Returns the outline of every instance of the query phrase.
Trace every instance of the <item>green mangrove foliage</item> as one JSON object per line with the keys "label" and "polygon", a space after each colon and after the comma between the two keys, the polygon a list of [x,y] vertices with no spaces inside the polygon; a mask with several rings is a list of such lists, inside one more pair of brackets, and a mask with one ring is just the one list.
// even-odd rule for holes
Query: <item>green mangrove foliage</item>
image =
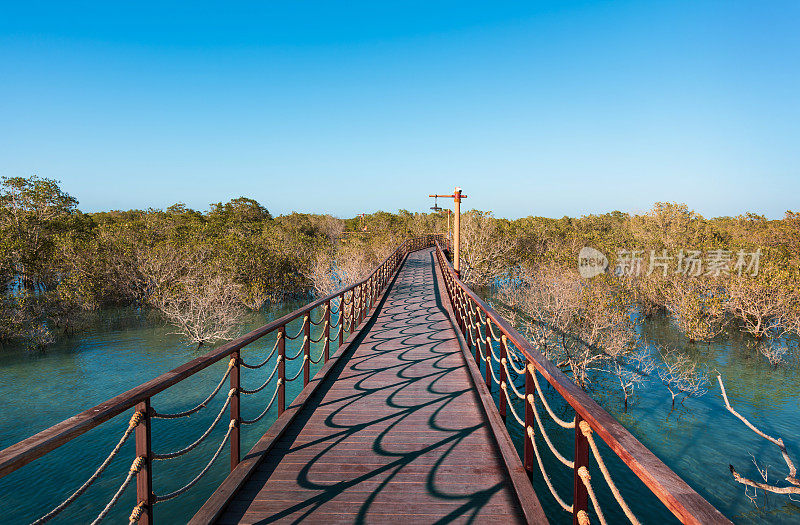
{"label": "green mangrove foliage", "polygon": [[443,228],[444,218],[402,211],[397,214],[381,212],[347,221],[324,215],[294,213],[274,218],[262,204],[244,197],[212,205],[206,213],[193,210],[179,203],[161,211],[156,209],[81,213],[76,199],[61,189],[56,181],[33,176],[28,178],[3,178],[0,184],[0,343],[13,341],[35,347],[46,346],[61,334],[82,328],[87,312],[114,306],[128,306],[158,310],[185,340],[198,345],[235,336],[244,313],[292,296],[302,296],[315,291],[331,291],[361,278],[407,236]]}
{"label": "green mangrove foliage", "polygon": [[583,247],[593,247],[608,256],[609,264],[603,276],[611,282],[616,294],[641,316],[646,317],[661,312],[670,316],[690,341],[708,341],[726,328],[735,327],[749,333],[764,346],[786,343],[786,336],[800,329],[800,220],[797,213],[788,212],[783,220],[769,220],[755,214],[706,219],[680,204],[658,203],[644,215],[630,215],[619,212],[573,218],[553,219],[530,217],[514,221],[497,220],[498,226],[512,242],[506,258],[508,268],[537,268],[550,265],[563,269],[574,269],[578,263],[578,254]]}

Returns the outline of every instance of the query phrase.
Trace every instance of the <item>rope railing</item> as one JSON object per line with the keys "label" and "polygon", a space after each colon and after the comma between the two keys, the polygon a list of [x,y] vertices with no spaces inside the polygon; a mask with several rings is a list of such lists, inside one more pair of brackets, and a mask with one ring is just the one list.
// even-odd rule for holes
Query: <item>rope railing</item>
{"label": "rope railing", "polygon": [[179,457],[189,452],[195,448],[207,438],[221,419],[226,410],[230,404],[231,397],[236,393],[234,389],[231,389],[225,402],[217,415],[205,432],[195,441],[182,449],[169,453],[152,453],[151,457],[155,460],[166,460]]}
{"label": "rope railing", "polygon": [[302,342],[299,346],[299,350],[292,356],[285,355],[285,360],[290,361],[297,359],[300,355],[304,353],[304,348],[307,341],[307,337],[304,337],[303,341]]}
{"label": "rope railing", "polygon": [[[527,341],[501,316],[462,282],[437,242],[436,258],[444,280],[444,288],[450,300],[455,324],[462,333],[468,348],[473,350],[476,362],[485,367],[486,389],[493,383],[500,385],[497,401],[502,418],[508,412],[523,431],[523,465],[530,475],[536,463],[549,492],[560,508],[573,515],[574,520],[581,525],[590,524],[589,503],[599,523],[604,524],[608,522],[592,482],[588,467],[590,453],[626,519],[636,525],[640,523],[620,493],[599,451],[594,435],[599,435],[620,458],[681,521],[688,523],[730,523],[726,518],[694,491],[639,442],[562,372],[540,354],[536,346]],[[559,494],[541,456],[538,443],[541,439],[559,463],[572,470],[575,490],[572,505]],[[549,434],[538,406],[537,397],[555,426],[572,431],[575,441],[575,458],[570,458],[559,452]],[[559,416],[548,401],[539,379],[540,374],[575,412],[575,419],[568,421]],[[514,382],[525,378],[525,391]],[[499,343],[500,353],[495,351],[494,342]]]}
{"label": "rope railing", "polygon": [[272,349],[267,357],[257,364],[249,364],[242,361],[240,363],[241,366],[250,369],[256,369],[260,368],[266,364],[270,360],[277,350],[280,342],[283,337],[283,332],[278,332],[278,337],[277,335],[276,341]]}
{"label": "rope railing", "polygon": [[130,420],[127,428],[118,442],[111,452],[90,477],[80,487],[61,503],[54,508],[50,512],[31,523],[34,525],[39,525],[47,522],[56,516],[85,492],[102,474],[119,452],[123,445],[134,431],[143,417],[143,413],[137,411],[133,415]]}
{"label": "rope railing", "polygon": [[307,323],[309,318],[305,317],[301,326],[298,332],[295,336],[292,336],[284,335],[285,338],[290,340],[294,340],[298,338],[303,332]]}
{"label": "rope railing", "polygon": [[231,421],[228,427],[228,429],[221,443],[209,461],[199,474],[184,486],[174,491],[164,495],[155,495],[155,503],[159,503],[171,500],[179,496],[187,491],[195,485],[209,470],[221,453],[224,447],[231,435],[236,423],[235,421]]}
{"label": "rope railing", "polygon": [[189,416],[197,412],[206,407],[209,402],[213,399],[222,387],[225,381],[229,376],[235,365],[235,361],[231,359],[223,376],[213,391],[198,405],[188,410],[181,412],[168,414],[160,413],[154,410],[151,410],[151,417],[159,419],[177,419]]}
{"label": "rope railing", "polygon": [[145,458],[141,456],[137,456],[134,460],[125,478],[119,488],[96,518],[91,523],[95,525],[99,523],[104,519],[119,500],[124,492],[130,484],[134,476],[140,472],[145,463]]}
{"label": "rope railing", "polygon": [[253,419],[247,420],[249,419],[241,418],[240,420],[242,424],[247,425],[256,423],[262,419],[268,412],[272,406],[276,399],[281,385],[283,381],[280,379],[278,379],[275,390],[273,394],[271,399],[264,410],[257,416]]}
{"label": "rope railing", "polygon": [[[136,477],[137,497],[128,519],[132,525],[146,516],[149,523],[153,523],[153,509],[156,504],[176,498],[193,488],[219,458],[226,446],[230,444],[231,470],[240,462],[240,430],[242,426],[256,424],[268,415],[276,405],[279,417],[286,408],[286,384],[302,378],[304,388],[310,383],[311,364],[318,365],[324,362],[356,332],[396,273],[409,252],[434,245],[435,237],[427,237],[405,241],[364,279],[328,296],[316,300],[245,335],[104,403],[83,412],[13,447],[0,451],[0,478],[131,408],[136,409],[127,428],[111,452],[96,470],[76,491],[33,523],[40,524],[51,520],[80,497],[104,472],[133,434],[136,438],[135,460],[116,492],[95,519],[94,524],[106,518]],[[230,385],[226,399],[210,424],[194,442],[171,452],[155,452],[150,448],[152,419],[176,420],[193,415],[208,407],[226,383]],[[227,413],[231,414],[227,430],[220,443],[202,470],[182,487],[166,494],[157,495],[152,486],[152,468],[155,461],[159,466],[200,448],[218,428]],[[212,391],[198,404],[189,409],[173,413],[160,413],[149,404],[153,397],[222,360],[227,360],[226,369]],[[248,419],[241,416],[241,401],[261,392],[273,383],[274,387],[270,400],[255,418]],[[250,364],[242,359],[242,349],[273,332],[277,335],[268,356]],[[242,370],[258,370],[273,362],[271,373],[258,387],[251,389],[242,386]],[[286,363],[302,356],[302,360],[293,376],[286,376]],[[287,326],[300,319],[300,328],[295,335],[287,334]]]}
{"label": "rope railing", "polygon": [[[294,376],[286,378],[286,381],[290,382],[298,378],[304,372],[304,368],[302,367],[303,366],[299,367],[297,372]],[[307,355],[303,357],[303,361],[305,361],[309,359]]]}
{"label": "rope railing", "polygon": [[271,381],[275,374],[278,370],[280,365],[283,360],[283,356],[278,356],[274,367],[272,371],[266,380],[258,387],[254,389],[250,390],[240,386],[239,391],[241,394],[250,395],[255,394],[259,392],[265,388]]}

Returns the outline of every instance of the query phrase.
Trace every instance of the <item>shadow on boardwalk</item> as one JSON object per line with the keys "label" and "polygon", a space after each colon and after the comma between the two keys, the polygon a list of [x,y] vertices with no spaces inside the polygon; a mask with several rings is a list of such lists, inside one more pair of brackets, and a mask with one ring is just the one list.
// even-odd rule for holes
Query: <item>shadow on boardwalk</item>
{"label": "shadow on boardwalk", "polygon": [[322,522],[337,523],[409,522],[418,523],[521,522],[520,511],[470,379],[460,348],[442,306],[430,250],[411,253],[378,315],[365,329],[358,345],[354,344],[288,429],[271,453],[237,494],[218,522],[222,523]]}

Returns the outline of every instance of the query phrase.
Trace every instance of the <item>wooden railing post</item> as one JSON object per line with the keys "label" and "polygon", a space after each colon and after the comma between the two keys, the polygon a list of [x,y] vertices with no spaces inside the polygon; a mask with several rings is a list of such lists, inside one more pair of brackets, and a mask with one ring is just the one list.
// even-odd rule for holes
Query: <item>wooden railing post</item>
{"label": "wooden railing post", "polygon": [[[508,360],[507,338],[501,334],[500,349],[500,353],[501,365],[503,360]],[[503,420],[506,421],[507,413],[507,403],[505,395],[499,395],[499,412]],[[506,375],[506,366],[500,366],[500,381],[508,383],[509,379]],[[525,400],[525,404],[527,405],[527,400]]]}
{"label": "wooden railing post", "polygon": [[284,412],[285,408],[286,375],[286,327],[285,325],[278,328],[278,354],[280,361],[278,365],[278,378],[279,382],[278,391],[278,417]]}
{"label": "wooden railing post", "polygon": [[343,344],[344,336],[343,338],[344,330],[344,326],[346,319],[345,310],[345,297],[344,293],[340,296],[339,313],[338,342],[338,346],[341,347]]}
{"label": "wooden railing post", "polygon": [[137,504],[142,504],[142,510],[138,525],[151,525],[153,521],[153,508],[154,498],[152,486],[152,464],[151,441],[151,417],[150,398],[137,404],[135,410],[144,415],[135,430],[135,456],[144,458],[144,463],[138,472],[136,481],[137,489]]}
{"label": "wooden railing post", "polygon": [[526,427],[523,432],[524,440],[524,450],[523,465],[529,476],[533,474],[534,456],[533,445],[529,436],[527,430],[534,427],[534,418],[533,409],[528,400],[529,396],[535,396],[535,386],[529,368],[529,362],[526,358],[525,383],[525,398],[524,402],[525,410],[525,423]]}
{"label": "wooden railing post", "polygon": [[355,288],[351,290],[351,293],[350,324],[349,333],[351,334],[354,332],[356,324],[356,290]]}
{"label": "wooden railing post", "polygon": [[359,305],[357,317],[358,320],[356,324],[357,326],[361,324],[363,317],[365,306],[365,299],[366,301],[364,290],[364,284],[362,283],[357,286],[358,291],[359,295]]}
{"label": "wooden railing post", "polygon": [[[486,336],[483,340],[486,353],[486,361],[485,382],[488,390],[491,394],[492,388],[492,377],[491,373],[493,364],[492,353],[492,342],[489,324],[490,321],[487,317],[485,328],[486,332]],[[481,338],[480,328],[476,326],[478,337]],[[504,399],[504,396],[501,389],[499,397]],[[476,310],[478,318],[480,318],[480,313]],[[500,369],[502,369],[502,363],[500,363]]]}
{"label": "wooden railing post", "polygon": [[305,387],[310,382],[310,342],[311,312],[309,311],[304,318],[304,325],[303,332],[304,336],[303,351],[303,386]]}
{"label": "wooden railing post", "polygon": [[588,470],[589,460],[589,447],[587,438],[584,436],[580,429],[581,416],[576,412],[575,417],[575,445],[574,470],[573,525],[579,525],[578,514],[581,511],[588,512],[588,496],[586,487],[580,477],[578,472],[581,467],[586,467]]}
{"label": "wooden railing post", "polygon": [[331,300],[327,300],[325,304],[326,309],[324,321],[324,362],[327,363],[329,359],[330,351],[330,332],[331,310]]}
{"label": "wooden railing post", "polygon": [[231,354],[231,358],[235,361],[230,373],[230,387],[234,392],[231,397],[230,408],[230,419],[233,425],[230,437],[230,465],[231,471],[239,464],[240,458],[240,374],[241,370],[240,363],[240,351],[236,351]]}
{"label": "wooden railing post", "polygon": [[361,307],[359,325],[366,317],[369,306],[369,286],[367,281],[358,287],[361,289]]}

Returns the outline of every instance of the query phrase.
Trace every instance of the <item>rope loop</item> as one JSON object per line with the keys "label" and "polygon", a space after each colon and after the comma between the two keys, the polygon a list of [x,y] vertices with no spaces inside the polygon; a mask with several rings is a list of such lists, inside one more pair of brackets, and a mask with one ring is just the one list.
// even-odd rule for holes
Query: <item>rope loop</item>
{"label": "rope loop", "polygon": [[130,468],[130,473],[135,474],[139,472],[146,462],[146,458],[143,456],[137,456],[134,460]]}
{"label": "rope loop", "polygon": [[144,412],[140,411],[136,411],[132,416],[129,422],[128,429],[131,430],[135,428],[141,422],[144,417]]}
{"label": "rope loop", "polygon": [[587,467],[585,466],[581,466],[578,470],[578,474],[583,480],[587,481],[591,480],[591,477]]}
{"label": "rope loop", "polygon": [[129,517],[129,524],[134,524],[138,522],[143,512],[144,508],[144,502],[139,502],[133,509]]}

